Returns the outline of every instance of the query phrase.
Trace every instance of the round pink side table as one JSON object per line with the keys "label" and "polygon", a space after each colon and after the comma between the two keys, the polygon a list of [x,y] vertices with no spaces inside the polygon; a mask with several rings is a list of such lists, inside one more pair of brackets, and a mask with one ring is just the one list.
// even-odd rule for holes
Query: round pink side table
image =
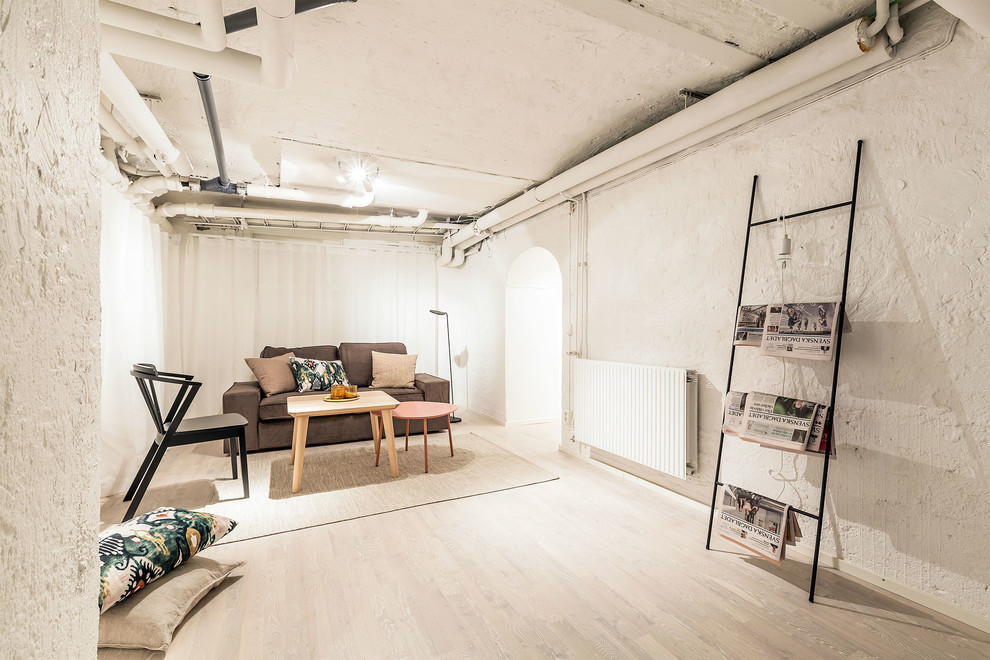
{"label": "round pink side table", "polygon": [[[448,435],[450,444],[451,456],[454,456],[450,415],[457,410],[457,405],[438,402],[407,401],[401,403],[392,410],[392,420],[406,420],[406,437],[405,450],[408,451],[409,435],[409,420],[423,420],[425,472],[428,472],[428,463],[427,422],[431,419],[443,417],[447,418]],[[375,431],[376,468],[379,464],[382,429],[381,424],[377,424]],[[380,416],[380,412],[375,410],[375,414]]]}

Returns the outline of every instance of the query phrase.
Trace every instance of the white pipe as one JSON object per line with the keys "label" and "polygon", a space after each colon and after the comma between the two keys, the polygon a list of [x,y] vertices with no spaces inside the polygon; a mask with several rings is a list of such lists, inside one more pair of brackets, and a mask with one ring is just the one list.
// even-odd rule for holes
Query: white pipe
{"label": "white pipe", "polygon": [[298,221],[315,223],[328,222],[344,224],[369,225],[391,227],[413,227],[422,225],[428,217],[428,211],[420,210],[417,216],[406,217],[357,215],[288,209],[265,209],[217,206],[209,204],[177,203],[165,203],[158,208],[165,217],[184,216],[206,218],[248,218],[272,220]]}
{"label": "white pipe", "polygon": [[115,143],[120,145],[129,153],[137,155],[145,152],[146,148],[140,144],[135,138],[128,133],[113,115],[110,109],[101,104],[99,105],[99,123],[107,132],[109,136]]}
{"label": "white pipe", "polygon": [[125,152],[135,155],[144,154],[163,176],[172,176],[176,172],[159,158],[151,148],[136,139],[119,123],[110,110],[101,104],[99,108],[99,124],[103,127],[114,142],[124,147]]}
{"label": "white pipe", "polygon": [[890,59],[885,36],[867,40],[861,35],[862,20],[850,24],[782,59],[744,78],[703,100],[562,173],[488,213],[452,236],[452,247],[466,247],[484,239],[477,232],[495,227],[504,228],[559,203],[558,195],[565,193],[572,197],[718,134]]}
{"label": "white pipe", "polygon": [[453,251],[451,239],[448,235],[443,241],[441,245],[440,253],[437,259],[437,265],[442,266],[447,266],[451,261],[453,257]]}
{"label": "white pipe", "polygon": [[420,209],[416,216],[400,216],[388,215],[370,216],[364,221],[358,222],[361,224],[366,224],[389,227],[405,227],[409,228],[413,227],[422,226],[426,221],[428,217],[428,211],[425,209]]}
{"label": "white pipe", "polygon": [[[345,191],[333,192],[326,190],[303,188],[296,189],[252,184],[246,184],[243,188],[247,197],[317,204],[335,205],[351,208],[370,206],[374,199],[374,192],[358,195]],[[153,193],[154,197],[169,191],[185,191],[180,178],[150,177],[140,177],[134,184],[144,194]],[[425,216],[416,225],[426,221]],[[396,220],[405,220],[405,218],[392,218]],[[384,218],[390,216],[370,216]],[[367,216],[352,216],[358,218]]]}
{"label": "white pipe", "polygon": [[198,7],[199,25],[107,0],[100,0],[100,20],[102,24],[116,27],[211,51],[220,51],[224,49],[227,41],[221,0],[199,0]]}
{"label": "white pipe", "polygon": [[112,138],[105,137],[101,139],[101,152],[106,164],[101,172],[103,179],[109,184],[122,192],[127,190],[130,181],[121,172],[118,165],[115,150],[116,144]]}
{"label": "white pipe", "polygon": [[246,184],[246,196],[281,200],[335,205],[350,208],[365,208],[374,202],[375,192],[356,194],[346,191],[337,192],[312,188],[300,188],[296,189],[255,184]]}
{"label": "white pipe", "polygon": [[889,17],[890,9],[889,4],[889,0],[876,0],[876,15],[872,23],[867,27],[866,31],[867,37],[875,37],[885,26]]}
{"label": "white pipe", "polygon": [[179,178],[171,177],[140,177],[132,182],[129,191],[133,194],[140,196],[149,200],[162,195],[168,192],[180,192],[184,190],[184,186]]}
{"label": "white pipe", "polygon": [[457,268],[463,265],[465,261],[466,257],[465,250],[457,248],[453,250],[453,257],[447,267],[453,268]]}
{"label": "white pipe", "polygon": [[985,0],[935,0],[944,9],[960,19],[984,37],[990,37],[990,3]]}
{"label": "white pipe", "polygon": [[292,81],[295,70],[295,65],[293,49],[294,41],[295,0],[258,0],[257,5],[258,26],[261,37],[261,81],[267,86],[279,89],[286,89]]}
{"label": "white pipe", "polygon": [[895,45],[903,39],[904,35],[904,31],[899,22],[899,5],[895,4],[890,7],[890,13],[885,28],[887,34],[891,45]]}
{"label": "white pipe", "polygon": [[206,74],[243,83],[285,90],[291,85],[295,67],[293,56],[294,26],[294,4],[292,0],[269,0],[257,2],[257,9],[263,57],[228,48],[218,53],[107,25],[102,26],[102,47],[113,53],[163,65]]}
{"label": "white pipe", "polygon": [[254,85],[261,85],[261,62],[258,56],[228,48],[218,53],[207,51],[111,26],[101,26],[103,48],[113,53],[159,64],[208,74],[218,77]]}
{"label": "white pipe", "polygon": [[114,106],[124,117],[131,127],[162,162],[166,164],[172,164],[179,160],[180,154],[162,128],[135,88],[111,56],[106,52],[100,54],[101,89]]}

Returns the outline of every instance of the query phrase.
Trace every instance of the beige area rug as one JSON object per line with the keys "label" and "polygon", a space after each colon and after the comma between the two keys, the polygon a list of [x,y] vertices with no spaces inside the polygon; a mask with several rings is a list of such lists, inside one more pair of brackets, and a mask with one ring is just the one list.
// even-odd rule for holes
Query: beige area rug
{"label": "beige area rug", "polygon": [[[374,449],[372,441],[307,448],[305,455],[301,491],[291,494],[292,467],[289,463],[288,450],[248,454],[251,498],[243,499],[240,480],[230,480],[229,461],[222,459],[226,477],[162,485],[156,479],[143,499],[139,513],[166,506],[203,510],[233,518],[239,525],[219,543],[228,543],[440,502],[555,480],[557,476],[470,432],[454,437],[454,454],[451,458],[446,434],[430,434],[429,473],[424,473],[422,436],[412,436],[408,453],[403,450],[405,438],[396,438],[399,476],[391,479],[384,439],[380,466],[374,468]],[[120,494],[106,499],[101,508],[102,526],[119,522],[126,509]]]}

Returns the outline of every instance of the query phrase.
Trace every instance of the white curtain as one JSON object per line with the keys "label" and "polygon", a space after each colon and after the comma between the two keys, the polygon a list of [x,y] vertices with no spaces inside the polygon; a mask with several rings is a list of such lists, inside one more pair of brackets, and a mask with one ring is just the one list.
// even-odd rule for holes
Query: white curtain
{"label": "white curtain", "polygon": [[100,268],[102,316],[101,348],[102,374],[101,410],[102,426],[101,490],[104,495],[125,490],[140,464],[155,434],[150,416],[134,380],[128,373],[135,362],[149,362],[161,366],[164,356],[162,298],[162,240],[159,227],[152,223],[117,190],[104,182],[102,192],[101,263]]}
{"label": "white curtain", "polygon": [[406,344],[409,353],[418,353],[417,370],[436,374],[436,318],[427,311],[436,304],[436,267],[433,253],[360,248],[221,237],[188,235],[168,240],[168,265],[165,366],[171,371],[190,373],[203,384],[189,414],[200,415],[220,413],[223,393],[233,382],[254,379],[243,358],[258,356],[265,345],[293,347],[348,342],[400,341]]}

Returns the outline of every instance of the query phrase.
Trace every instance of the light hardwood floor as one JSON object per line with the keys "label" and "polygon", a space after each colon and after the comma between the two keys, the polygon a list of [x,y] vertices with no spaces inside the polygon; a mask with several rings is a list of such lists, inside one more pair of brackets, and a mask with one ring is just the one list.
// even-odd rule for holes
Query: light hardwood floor
{"label": "light hardwood floor", "polygon": [[[466,413],[455,434],[470,430],[558,474],[556,481],[207,549],[208,557],[246,561],[233,577],[204,600],[180,626],[164,658],[597,658],[990,658],[990,635],[828,569],[820,571],[818,604],[807,602],[808,565],[788,559],[781,568],[725,546],[710,552],[703,549],[708,516],[699,509],[557,451],[557,431],[551,424],[504,428]],[[205,462],[228,461],[219,451],[199,445],[166,456],[155,480],[194,478]],[[446,434],[431,434],[431,442],[446,443]]]}

